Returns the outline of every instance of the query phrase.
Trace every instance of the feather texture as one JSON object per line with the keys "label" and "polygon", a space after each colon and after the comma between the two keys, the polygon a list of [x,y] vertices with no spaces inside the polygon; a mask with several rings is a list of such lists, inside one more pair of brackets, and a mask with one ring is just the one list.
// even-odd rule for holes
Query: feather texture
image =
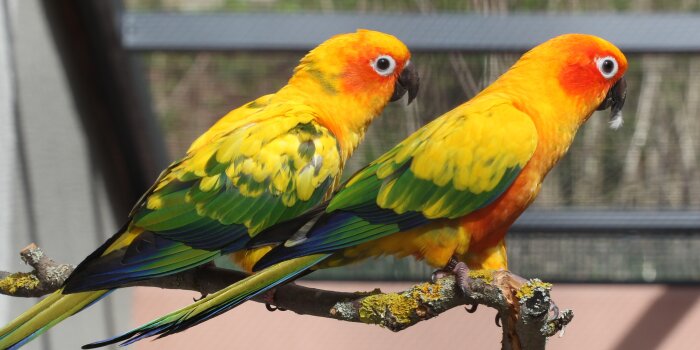
{"label": "feather texture", "polygon": [[[60,300],[61,312],[39,313],[31,311],[17,318],[27,326],[4,328],[0,335],[0,348],[23,344],[87,305],[76,293],[86,292],[90,295],[101,295],[130,282],[172,274],[204,264],[221,255],[245,249],[256,236],[269,227],[284,223],[299,227],[336,187],[345,162],[364,136],[367,127],[393,97],[403,69],[409,65],[410,53],[403,43],[391,35],[360,29],[356,33],[338,35],[321,44],[302,59],[288,83],[275,93],[261,97],[228,113],[195,141],[184,156],[166,169],[133,208],[124,227],[80,264],[66,282],[63,290],[51,300]],[[370,63],[381,55],[391,55],[395,61],[395,71],[380,75]],[[415,94],[417,85],[412,85],[408,91]]]}
{"label": "feather texture", "polygon": [[[442,268],[452,256],[474,268],[507,268],[503,238],[509,227],[536,197],[545,176],[568,149],[578,128],[603,102],[611,88],[623,75],[627,67],[625,56],[610,43],[590,35],[570,34],[551,39],[528,52],[507,72],[474,98],[431,122],[350,178],[332,198],[323,214],[308,232],[294,235],[265,254],[255,266],[256,273],[235,285],[242,286],[273,286],[287,281],[306,270],[342,265],[360,259],[387,254],[403,257],[410,255]],[[250,298],[249,288],[239,289],[229,287],[223,293],[203,299],[171,315],[181,315],[164,325],[157,321],[117,339],[131,341],[155,335],[163,336],[205,320],[209,314],[190,317],[187,310],[213,310],[216,315]],[[596,69],[599,57],[614,57],[619,67],[615,77],[604,76]],[[295,266],[293,274],[286,273],[287,263]],[[279,227],[275,227],[276,234],[260,236],[279,237]],[[301,259],[310,264],[294,264]]]}

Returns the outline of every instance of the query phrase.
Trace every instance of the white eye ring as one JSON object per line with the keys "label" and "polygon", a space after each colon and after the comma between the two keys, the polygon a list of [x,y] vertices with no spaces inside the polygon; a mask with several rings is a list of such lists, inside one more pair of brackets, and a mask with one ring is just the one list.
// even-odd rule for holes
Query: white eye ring
{"label": "white eye ring", "polygon": [[598,69],[602,76],[606,79],[611,79],[617,74],[618,70],[618,64],[615,58],[610,56],[599,58],[596,59],[596,64]]}
{"label": "white eye ring", "polygon": [[377,73],[382,76],[387,76],[391,75],[394,71],[396,67],[396,63],[392,56],[385,55],[381,55],[374,59],[370,61],[370,64]]}

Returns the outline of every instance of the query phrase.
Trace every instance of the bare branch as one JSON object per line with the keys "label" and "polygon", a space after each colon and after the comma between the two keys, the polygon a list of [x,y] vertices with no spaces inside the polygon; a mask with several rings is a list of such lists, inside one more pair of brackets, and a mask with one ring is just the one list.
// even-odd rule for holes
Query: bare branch
{"label": "bare branch", "polygon": [[73,266],[66,264],[58,264],[44,254],[43,250],[33,243],[20,251],[20,256],[23,261],[34,269],[31,273],[12,273],[0,271],[0,294],[22,297],[39,297],[53,292],[61,287],[64,282],[73,270]]}
{"label": "bare branch", "polygon": [[[442,278],[433,283],[418,284],[405,291],[396,293],[383,293],[379,290],[353,293],[329,291],[300,286],[292,283],[276,288],[273,299],[275,306],[301,314],[378,325],[396,332],[436,316],[452,308],[464,305],[484,305],[498,310],[502,325],[503,333],[502,349],[510,350],[529,349],[544,349],[548,337],[563,329],[573,319],[573,313],[569,310],[550,316],[550,308],[556,310],[550,296],[551,285],[535,279],[527,281],[507,271],[499,270],[480,270],[470,272],[463,289],[453,276]],[[68,265],[58,265],[50,259],[36,245],[30,245],[21,252],[22,259],[34,268],[34,272],[12,274],[0,272],[0,288],[3,294],[18,296],[37,296],[50,293],[57,290],[73,269]],[[132,283],[127,286],[144,286],[197,291],[204,295],[215,292],[246,277],[246,273],[218,268],[210,264],[191,270],[165,277]],[[255,297],[257,302],[269,302],[270,296]]]}

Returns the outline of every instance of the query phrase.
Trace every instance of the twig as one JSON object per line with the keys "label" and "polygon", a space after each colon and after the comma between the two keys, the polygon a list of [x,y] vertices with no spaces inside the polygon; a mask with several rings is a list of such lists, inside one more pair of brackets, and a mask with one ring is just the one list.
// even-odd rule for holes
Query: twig
{"label": "twig", "polygon": [[65,280],[73,270],[73,266],[66,264],[58,264],[44,254],[43,250],[33,243],[20,251],[20,256],[23,261],[34,269],[31,273],[12,273],[0,271],[0,294],[22,297],[39,297],[53,292],[61,287]]}
{"label": "twig", "polygon": [[[420,322],[430,319],[452,308],[468,304],[492,307],[499,312],[503,331],[502,349],[510,350],[529,349],[544,349],[548,337],[563,329],[573,319],[573,314],[569,309],[550,318],[550,309],[553,305],[550,296],[551,285],[535,279],[525,280],[507,271],[501,270],[480,270],[470,272],[463,292],[453,276],[444,277],[433,283],[422,283],[400,293],[383,293],[379,290],[353,293],[330,291],[300,286],[292,283],[277,288],[274,293],[274,306],[297,313],[353,322],[376,324],[395,332],[401,331]],[[34,272],[12,274],[0,272],[0,289],[3,294],[18,296],[40,296],[57,290],[73,269],[69,265],[58,265],[47,257],[41,249],[32,244],[21,252],[22,259],[34,268]],[[201,267],[165,277],[132,283],[126,286],[143,286],[197,291],[204,295],[215,292],[248,276],[241,272],[206,265]],[[269,297],[259,296],[253,300],[260,302],[269,302]],[[19,282],[25,276],[29,280]]]}

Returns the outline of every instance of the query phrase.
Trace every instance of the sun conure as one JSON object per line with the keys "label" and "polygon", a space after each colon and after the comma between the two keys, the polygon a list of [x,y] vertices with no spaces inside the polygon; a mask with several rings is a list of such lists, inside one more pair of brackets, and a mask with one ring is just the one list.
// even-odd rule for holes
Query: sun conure
{"label": "sun conure", "polygon": [[380,255],[412,256],[438,268],[452,268],[457,271],[486,268],[507,268],[504,238],[510,226],[537,196],[545,176],[569,148],[579,127],[597,110],[612,108],[612,124],[619,126],[626,88],[623,76],[627,68],[626,57],[611,43],[592,35],[570,34],[554,38],[525,53],[508,71],[471,100],[446,113],[420,129],[350,178],[331,199],[322,215],[308,232],[292,234],[258,261],[255,274],[195,303],[118,337],[88,345],[92,347],[122,341],[129,343],[155,335],[163,336],[179,332],[222,313],[261,293],[311,270],[340,265]]}
{"label": "sun conure", "polygon": [[398,100],[408,91],[409,104],[418,92],[418,76],[410,61],[410,52],[404,44],[393,36],[375,31],[359,30],[353,33],[334,36],[311,51],[301,60],[288,84],[275,93],[261,97],[228,113],[193,143],[184,157],[169,166],[135,206],[123,228],[83,261],[70,276],[62,289],[49,296],[0,330],[0,348],[18,348],[62,320],[103,297],[111,290],[131,282],[172,274],[204,264],[222,254],[235,252],[246,246],[250,239],[268,227],[293,219],[317,206],[335,189],[346,161],[361,141],[369,124],[381,113],[388,102]]}

